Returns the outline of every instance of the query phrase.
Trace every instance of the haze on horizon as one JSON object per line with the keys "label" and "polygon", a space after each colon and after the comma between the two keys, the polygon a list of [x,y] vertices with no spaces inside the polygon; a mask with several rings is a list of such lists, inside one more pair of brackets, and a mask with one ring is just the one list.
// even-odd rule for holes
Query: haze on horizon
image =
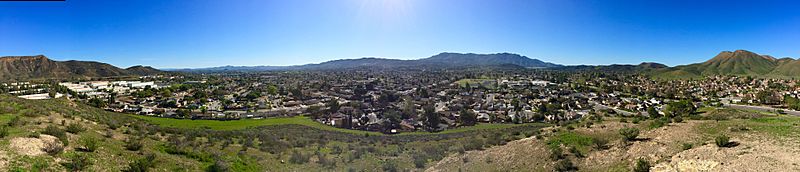
{"label": "haze on horizon", "polygon": [[104,62],[123,67],[142,64],[162,68],[189,68],[231,65],[243,66],[266,65],[282,66],[315,63],[344,58],[377,57],[400,59],[415,59],[428,57],[443,52],[480,53],[511,52],[557,64],[636,64],[644,61],[664,63],[671,66],[705,61],[721,51],[742,49],[778,57],[800,57],[800,13],[795,9],[800,3],[793,1],[604,1],[565,0],[561,1],[531,0],[510,1],[450,0],[427,1],[419,0],[303,0],[289,1],[253,0],[228,1],[126,0],[105,1],[85,0],[68,0],[64,2],[0,2],[0,56],[44,54],[56,60],[88,60]]}

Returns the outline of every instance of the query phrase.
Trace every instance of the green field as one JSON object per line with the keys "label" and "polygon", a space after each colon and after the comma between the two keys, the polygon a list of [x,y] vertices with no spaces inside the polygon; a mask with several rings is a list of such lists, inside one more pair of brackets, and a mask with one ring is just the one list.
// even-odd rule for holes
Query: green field
{"label": "green field", "polygon": [[488,88],[492,88],[494,87],[496,82],[495,81],[494,79],[483,78],[481,79],[463,79],[456,81],[457,85],[458,83],[460,87],[465,87],[468,83],[470,86],[471,87],[477,87],[482,85],[483,86]]}
{"label": "green field", "polygon": [[166,127],[190,129],[197,129],[206,128],[216,130],[237,130],[253,127],[275,125],[288,125],[292,124],[297,125],[302,125],[320,129],[336,131],[357,134],[381,134],[383,133],[355,130],[351,130],[332,127],[314,121],[306,117],[301,116],[291,117],[272,118],[262,119],[249,119],[225,121],[213,120],[201,120],[179,119],[154,117],[137,115],[131,115],[137,118],[146,120],[151,123]]}
{"label": "green field", "polygon": [[[205,120],[175,119],[136,115],[131,115],[137,118],[145,120],[150,123],[166,127],[190,129],[199,129],[204,128],[216,130],[237,130],[252,127],[275,125],[301,125],[325,130],[364,135],[364,134],[377,135],[383,135],[383,133],[377,132],[346,129],[333,127],[314,121],[307,117],[302,116],[290,117],[259,119],[229,120],[231,121]],[[486,123],[481,123],[474,126],[460,127],[439,132],[433,133],[424,131],[406,132],[397,135],[414,135],[437,134],[443,134],[463,132],[476,130],[493,129],[500,129],[523,125],[547,125],[538,123],[530,124],[508,124]]]}

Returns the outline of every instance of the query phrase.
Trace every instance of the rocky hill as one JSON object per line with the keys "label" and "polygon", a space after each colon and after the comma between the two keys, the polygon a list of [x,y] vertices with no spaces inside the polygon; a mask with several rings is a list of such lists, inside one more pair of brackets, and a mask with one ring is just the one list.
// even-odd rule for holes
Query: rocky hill
{"label": "rocky hill", "polygon": [[55,78],[79,78],[102,77],[127,76],[132,75],[148,75],[162,73],[164,72],[150,67],[135,66],[127,69],[122,69],[109,64],[97,62],[85,61],[55,61],[50,59],[43,55],[35,56],[12,56],[0,57],[0,80],[6,81],[17,80],[42,79]]}

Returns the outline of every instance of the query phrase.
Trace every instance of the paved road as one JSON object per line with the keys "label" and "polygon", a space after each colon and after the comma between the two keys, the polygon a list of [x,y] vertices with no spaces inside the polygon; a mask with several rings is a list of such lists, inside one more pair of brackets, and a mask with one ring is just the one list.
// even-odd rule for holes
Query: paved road
{"label": "paved road", "polygon": [[777,108],[762,106],[757,106],[743,105],[733,104],[723,103],[724,107],[734,108],[736,109],[751,110],[762,111],[774,113],[778,110],[782,110],[787,114],[796,116],[800,116],[800,111],[796,111],[792,110]]}

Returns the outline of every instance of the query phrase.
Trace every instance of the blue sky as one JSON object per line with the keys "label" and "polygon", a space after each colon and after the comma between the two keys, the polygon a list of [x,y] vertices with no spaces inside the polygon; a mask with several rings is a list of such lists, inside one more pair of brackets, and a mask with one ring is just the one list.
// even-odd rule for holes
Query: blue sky
{"label": "blue sky", "polygon": [[744,49],[777,57],[800,57],[800,1],[710,1],[688,0],[684,1],[556,0],[318,0],[130,0],[93,1],[87,0],[68,0],[64,2],[0,2],[0,56],[43,54],[57,60],[94,60],[124,67],[141,64],[162,68],[206,67],[228,65],[290,65],[312,63],[345,58],[374,57],[413,59],[428,57],[443,52],[499,53],[509,52],[560,64],[636,64],[643,61],[651,61],[674,65],[702,62],[725,50]]}

